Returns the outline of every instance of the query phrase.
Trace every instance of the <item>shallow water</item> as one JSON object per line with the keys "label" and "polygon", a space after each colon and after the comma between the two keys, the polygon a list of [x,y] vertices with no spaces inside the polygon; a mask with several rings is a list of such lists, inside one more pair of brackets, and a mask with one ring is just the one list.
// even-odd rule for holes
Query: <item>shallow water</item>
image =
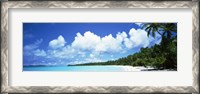
{"label": "shallow water", "polygon": [[77,72],[75,71],[80,72],[113,72],[117,71],[117,72],[121,71],[125,71],[123,67],[124,66],[24,66],[23,69],[23,71],[70,71]]}

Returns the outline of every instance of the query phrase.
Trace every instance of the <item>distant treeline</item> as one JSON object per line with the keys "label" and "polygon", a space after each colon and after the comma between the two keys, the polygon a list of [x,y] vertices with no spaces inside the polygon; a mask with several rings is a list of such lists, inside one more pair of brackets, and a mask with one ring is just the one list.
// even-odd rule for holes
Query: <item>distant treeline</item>
{"label": "distant treeline", "polygon": [[[153,35],[151,36],[155,37],[155,32],[158,32],[162,37],[161,43],[155,45],[150,48],[142,48],[141,47],[140,52],[130,55],[126,57],[121,58],[117,60],[110,61],[104,62],[96,62],[80,64],[72,65],[68,65],[71,66],[75,66],[94,65],[123,65],[138,66],[142,66],[146,67],[149,66],[153,67],[157,69],[172,69],[177,70],[177,38],[176,31],[177,33],[176,27],[177,27],[175,23],[147,23],[143,25],[143,27],[148,33],[148,35],[146,36]],[[173,34],[174,33],[176,34]]]}

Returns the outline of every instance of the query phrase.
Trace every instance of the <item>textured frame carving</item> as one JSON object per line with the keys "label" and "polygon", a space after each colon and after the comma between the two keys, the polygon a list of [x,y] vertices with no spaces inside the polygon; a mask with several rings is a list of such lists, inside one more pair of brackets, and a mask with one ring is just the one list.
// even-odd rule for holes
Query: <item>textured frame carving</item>
{"label": "textured frame carving", "polygon": [[[1,72],[2,80],[1,89],[1,93],[199,93],[199,12],[198,1],[175,1],[171,2],[165,1],[156,2],[150,1],[80,1],[26,1],[10,1],[6,2],[2,2],[1,13],[1,47]],[[82,86],[78,87],[68,86],[64,87],[58,86],[55,87],[51,86],[34,86],[16,87],[8,86],[8,34],[9,30],[8,25],[8,9],[11,8],[191,8],[192,10],[193,29],[192,30],[193,40],[192,38],[193,64],[193,85],[191,86],[174,86],[157,87],[147,86],[121,86],[123,87],[117,86],[109,86],[105,87],[97,86],[94,87],[90,86]]]}

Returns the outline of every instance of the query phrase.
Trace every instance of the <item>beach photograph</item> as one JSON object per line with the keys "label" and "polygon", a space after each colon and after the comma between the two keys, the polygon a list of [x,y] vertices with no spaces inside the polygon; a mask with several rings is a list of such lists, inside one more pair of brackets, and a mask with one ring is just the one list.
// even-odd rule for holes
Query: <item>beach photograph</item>
{"label": "beach photograph", "polygon": [[177,71],[177,23],[164,23],[153,22],[149,23],[145,22],[105,22],[97,22],[63,23],[48,22],[46,23],[40,23],[23,23],[23,71],[53,71],[76,72],[117,72],[152,71]]}

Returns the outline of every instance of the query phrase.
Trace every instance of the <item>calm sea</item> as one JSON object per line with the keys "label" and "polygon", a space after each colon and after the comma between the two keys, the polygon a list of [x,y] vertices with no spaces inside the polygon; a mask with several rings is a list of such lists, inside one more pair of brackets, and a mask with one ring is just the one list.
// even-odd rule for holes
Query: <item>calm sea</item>
{"label": "calm sea", "polygon": [[66,71],[81,72],[111,72],[120,71],[124,71],[124,68],[119,66],[24,66],[23,69],[23,71]]}

